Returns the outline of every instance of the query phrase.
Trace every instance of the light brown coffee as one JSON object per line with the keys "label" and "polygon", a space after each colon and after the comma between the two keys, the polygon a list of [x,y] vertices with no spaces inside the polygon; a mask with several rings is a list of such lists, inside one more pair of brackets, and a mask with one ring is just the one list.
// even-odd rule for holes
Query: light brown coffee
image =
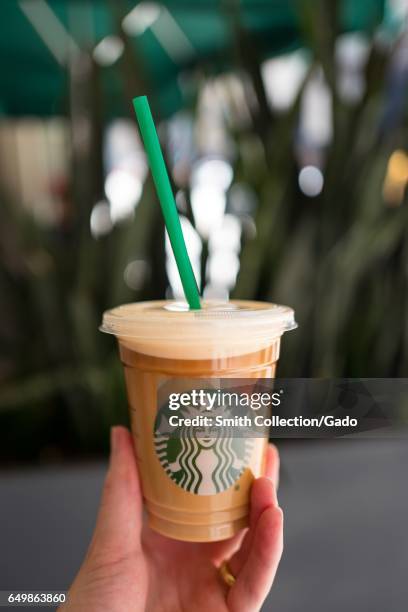
{"label": "light brown coffee", "polygon": [[[155,433],[155,424],[158,411],[158,391],[168,386],[189,391],[188,379],[253,379],[274,377],[279,354],[280,338],[285,329],[293,328],[293,311],[284,307],[276,313],[273,305],[250,302],[238,302],[222,306],[216,305],[205,314],[167,310],[167,303],[158,302],[144,304],[124,306],[119,316],[126,322],[122,327],[117,319],[104,319],[103,330],[115,333],[118,337],[120,356],[124,368],[136,454],[150,526],[163,535],[186,541],[214,541],[228,538],[247,525],[250,488],[254,479],[264,474],[266,438],[253,438],[240,441],[241,452],[233,451],[230,441],[210,440],[206,444],[188,441],[171,442],[164,436],[158,438]],[[227,470],[217,460],[221,455],[219,444],[230,444],[228,455],[231,459]]]}

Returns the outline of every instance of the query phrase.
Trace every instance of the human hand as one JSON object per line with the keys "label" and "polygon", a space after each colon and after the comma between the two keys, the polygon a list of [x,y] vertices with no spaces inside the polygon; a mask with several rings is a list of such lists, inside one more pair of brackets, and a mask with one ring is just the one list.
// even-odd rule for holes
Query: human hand
{"label": "human hand", "polygon": [[[260,608],[271,587],[281,557],[283,542],[283,516],[276,497],[279,467],[279,456],[275,447],[268,446],[266,476],[255,480],[251,492],[250,526],[229,540],[212,543],[191,543],[172,540],[151,530],[143,519],[142,499],[131,434],[123,427],[113,427],[111,434],[111,457],[94,534],[84,561],[69,591],[67,603],[60,608],[61,612],[139,612],[146,611],[161,612],[185,610],[223,612],[254,612]],[[226,558],[231,572],[236,578],[235,583],[229,588],[222,579],[218,568]]]}

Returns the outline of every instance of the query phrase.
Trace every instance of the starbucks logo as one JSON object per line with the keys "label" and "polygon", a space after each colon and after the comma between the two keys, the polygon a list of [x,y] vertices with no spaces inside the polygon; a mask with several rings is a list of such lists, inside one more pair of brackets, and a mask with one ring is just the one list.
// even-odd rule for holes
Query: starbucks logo
{"label": "starbucks logo", "polygon": [[[198,495],[211,495],[225,491],[235,484],[250,462],[253,446],[253,440],[249,438],[241,438],[233,437],[232,428],[224,427],[202,427],[170,426],[169,421],[170,414],[174,416],[166,403],[158,412],[155,424],[154,441],[157,456],[167,475],[180,487],[186,491]],[[198,415],[197,408],[193,414],[191,408],[178,410],[178,417]]]}

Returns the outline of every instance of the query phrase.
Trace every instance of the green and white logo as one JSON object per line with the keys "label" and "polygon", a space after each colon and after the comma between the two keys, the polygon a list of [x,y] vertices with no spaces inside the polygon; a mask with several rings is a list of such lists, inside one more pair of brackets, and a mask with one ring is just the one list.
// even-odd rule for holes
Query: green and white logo
{"label": "green and white logo", "polygon": [[[198,495],[212,495],[223,492],[234,485],[250,462],[253,446],[253,440],[249,438],[241,438],[233,437],[233,428],[225,427],[203,427],[199,428],[183,426],[176,427],[169,424],[169,417],[175,413],[169,410],[167,402],[159,410],[156,418],[154,434],[155,449],[159,460],[167,475],[179,486],[186,491]],[[191,417],[198,415],[197,409],[193,412],[190,407],[179,410],[177,415]]]}

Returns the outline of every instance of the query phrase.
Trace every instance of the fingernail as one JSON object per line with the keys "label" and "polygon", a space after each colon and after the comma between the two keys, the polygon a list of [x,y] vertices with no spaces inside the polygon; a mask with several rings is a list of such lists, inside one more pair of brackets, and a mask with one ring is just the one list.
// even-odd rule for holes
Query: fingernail
{"label": "fingernail", "polygon": [[271,483],[272,487],[272,502],[274,506],[279,507],[279,504],[277,495],[277,491],[274,480],[272,478],[268,478],[268,479]]}
{"label": "fingernail", "polygon": [[277,491],[277,490],[274,479],[268,476],[264,476],[272,483],[273,489],[273,491],[274,505],[279,506]]}

